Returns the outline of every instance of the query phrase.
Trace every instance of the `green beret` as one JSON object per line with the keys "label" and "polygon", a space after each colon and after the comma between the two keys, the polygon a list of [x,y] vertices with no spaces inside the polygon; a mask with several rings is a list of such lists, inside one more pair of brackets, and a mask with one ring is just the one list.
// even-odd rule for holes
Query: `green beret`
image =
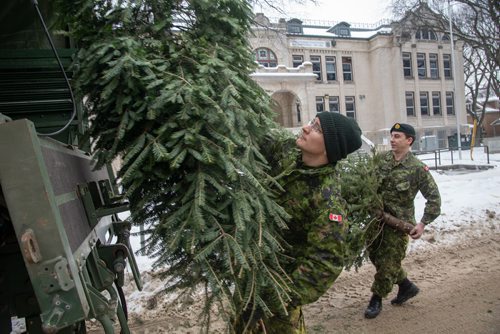
{"label": "green beret", "polygon": [[416,137],[416,133],[414,127],[408,124],[402,123],[395,123],[392,127],[390,131],[391,134],[394,131],[405,133],[405,134],[414,138]]}

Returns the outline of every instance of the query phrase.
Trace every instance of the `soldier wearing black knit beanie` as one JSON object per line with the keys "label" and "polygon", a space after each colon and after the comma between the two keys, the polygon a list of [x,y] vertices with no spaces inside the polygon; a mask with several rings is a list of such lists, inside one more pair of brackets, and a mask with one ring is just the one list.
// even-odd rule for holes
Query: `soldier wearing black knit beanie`
{"label": "soldier wearing black knit beanie", "polygon": [[[285,263],[283,267],[292,282],[292,290],[285,314],[282,308],[270,306],[274,316],[259,315],[268,333],[305,333],[305,319],[302,312],[302,306],[316,301],[330,288],[344,268],[345,248],[344,242],[347,237],[349,216],[345,201],[341,198],[340,179],[340,169],[336,167],[336,163],[361,147],[361,130],[355,121],[340,114],[331,112],[323,112],[317,114],[313,121],[307,125],[302,126],[302,131],[295,141],[298,150],[271,150],[274,154],[271,159],[279,160],[273,165],[273,172],[280,177],[276,179],[282,189],[277,201],[291,217],[287,223],[288,229],[282,231],[282,237],[286,244],[285,253],[290,261]],[[273,144],[280,144],[276,140]]]}
{"label": "soldier wearing black knit beanie", "polygon": [[338,113],[330,112],[321,112],[315,116],[319,118],[324,138],[328,160],[330,164],[334,164],[338,161],[344,158],[349,154],[360,148],[362,144],[361,137],[361,130],[356,122],[352,119]]}

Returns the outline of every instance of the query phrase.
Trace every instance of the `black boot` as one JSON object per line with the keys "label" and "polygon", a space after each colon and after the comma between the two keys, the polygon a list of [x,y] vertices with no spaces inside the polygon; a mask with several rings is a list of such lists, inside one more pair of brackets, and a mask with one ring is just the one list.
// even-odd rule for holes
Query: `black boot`
{"label": "black boot", "polygon": [[382,308],[382,298],[379,296],[374,294],[371,299],[367,308],[365,311],[365,316],[366,318],[371,319],[377,317],[380,312]]}
{"label": "black boot", "polygon": [[393,299],[391,300],[391,304],[396,305],[401,305],[405,302],[411,298],[415,297],[419,292],[419,288],[413,283],[406,278],[399,284],[399,288],[397,296]]}

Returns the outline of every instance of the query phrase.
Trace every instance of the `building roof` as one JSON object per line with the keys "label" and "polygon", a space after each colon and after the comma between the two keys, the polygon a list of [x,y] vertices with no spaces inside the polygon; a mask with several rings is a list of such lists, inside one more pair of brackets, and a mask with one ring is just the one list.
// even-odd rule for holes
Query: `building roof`
{"label": "building roof", "polygon": [[313,36],[330,37],[341,38],[368,39],[378,34],[390,34],[392,31],[390,26],[386,25],[380,26],[374,29],[368,29],[350,28],[350,36],[344,36],[329,32],[331,27],[327,27],[309,26],[303,25],[303,34],[300,34],[300,36]]}
{"label": "building roof", "polygon": [[[286,19],[268,18],[262,13],[257,13],[256,16],[257,29],[267,27],[272,27],[280,29],[286,29],[288,35],[292,36],[309,37],[321,37],[353,39],[368,39],[381,34],[387,35],[392,33],[391,20],[382,20],[376,23],[372,24],[351,23],[343,21],[342,22],[315,20],[303,20],[296,18]],[[294,30],[288,30],[288,26],[293,26]]]}

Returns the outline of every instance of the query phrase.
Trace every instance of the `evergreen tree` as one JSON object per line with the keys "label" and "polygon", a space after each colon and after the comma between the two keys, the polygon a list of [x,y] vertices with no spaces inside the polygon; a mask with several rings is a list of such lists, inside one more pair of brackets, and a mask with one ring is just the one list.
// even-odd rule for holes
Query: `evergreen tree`
{"label": "evergreen tree", "polygon": [[[144,226],[147,237],[145,252],[156,259],[156,266],[165,280],[164,293],[192,294],[205,289],[204,321],[208,326],[211,306],[216,302],[228,322],[254,318],[248,312],[270,312],[269,306],[285,308],[293,287],[281,266],[282,244],[279,231],[286,227],[287,214],[274,200],[281,190],[271,175],[278,175],[285,166],[280,165],[279,155],[293,149],[294,141],[272,121],[269,97],[249,76],[256,66],[246,39],[252,19],[251,8],[245,0],[57,0],[59,12],[78,48],[74,71],[74,85],[79,96],[84,98],[86,110],[90,118],[89,133],[96,165],[101,166],[119,157],[123,160],[119,178],[130,204],[133,223]],[[346,241],[348,250],[347,267],[358,266],[362,261],[366,229],[374,223],[373,209],[383,207],[377,194],[376,161],[368,156],[354,156],[340,164],[343,171],[343,193],[350,205],[350,236]]]}
{"label": "evergreen tree", "polygon": [[[93,153],[98,167],[121,156],[124,162],[118,176],[130,202],[133,222],[144,225],[148,236],[145,252],[154,258],[166,280],[164,293],[180,290],[191,294],[204,285],[207,311],[214,302],[218,302],[227,318],[236,317],[249,305],[267,311],[267,301],[277,302],[285,307],[290,289],[279,260],[281,250],[278,230],[285,227],[286,213],[273,199],[268,164],[258,149],[274,124],[267,94],[249,76],[255,66],[246,38],[252,18],[251,8],[245,0],[131,0],[127,1],[89,0],[59,0],[58,4],[64,20],[79,49],[75,69],[75,84],[78,94],[85,97],[85,103],[91,122],[88,135],[92,140]],[[205,312],[207,324],[209,313]]]}
{"label": "evergreen tree", "polygon": [[[352,154],[345,159],[339,162],[341,189],[342,197],[346,200],[348,212],[349,224],[349,230],[346,241],[346,257],[344,262],[347,270],[353,267],[357,269],[362,264],[366,257],[365,250],[365,245],[371,241],[366,239],[376,234],[375,230],[379,228],[378,219],[374,213],[376,209],[383,210],[383,203],[381,197],[378,192],[380,185],[380,179],[377,174],[377,167],[380,162],[380,156],[374,150],[369,154]],[[369,230],[373,233],[365,233]]]}

